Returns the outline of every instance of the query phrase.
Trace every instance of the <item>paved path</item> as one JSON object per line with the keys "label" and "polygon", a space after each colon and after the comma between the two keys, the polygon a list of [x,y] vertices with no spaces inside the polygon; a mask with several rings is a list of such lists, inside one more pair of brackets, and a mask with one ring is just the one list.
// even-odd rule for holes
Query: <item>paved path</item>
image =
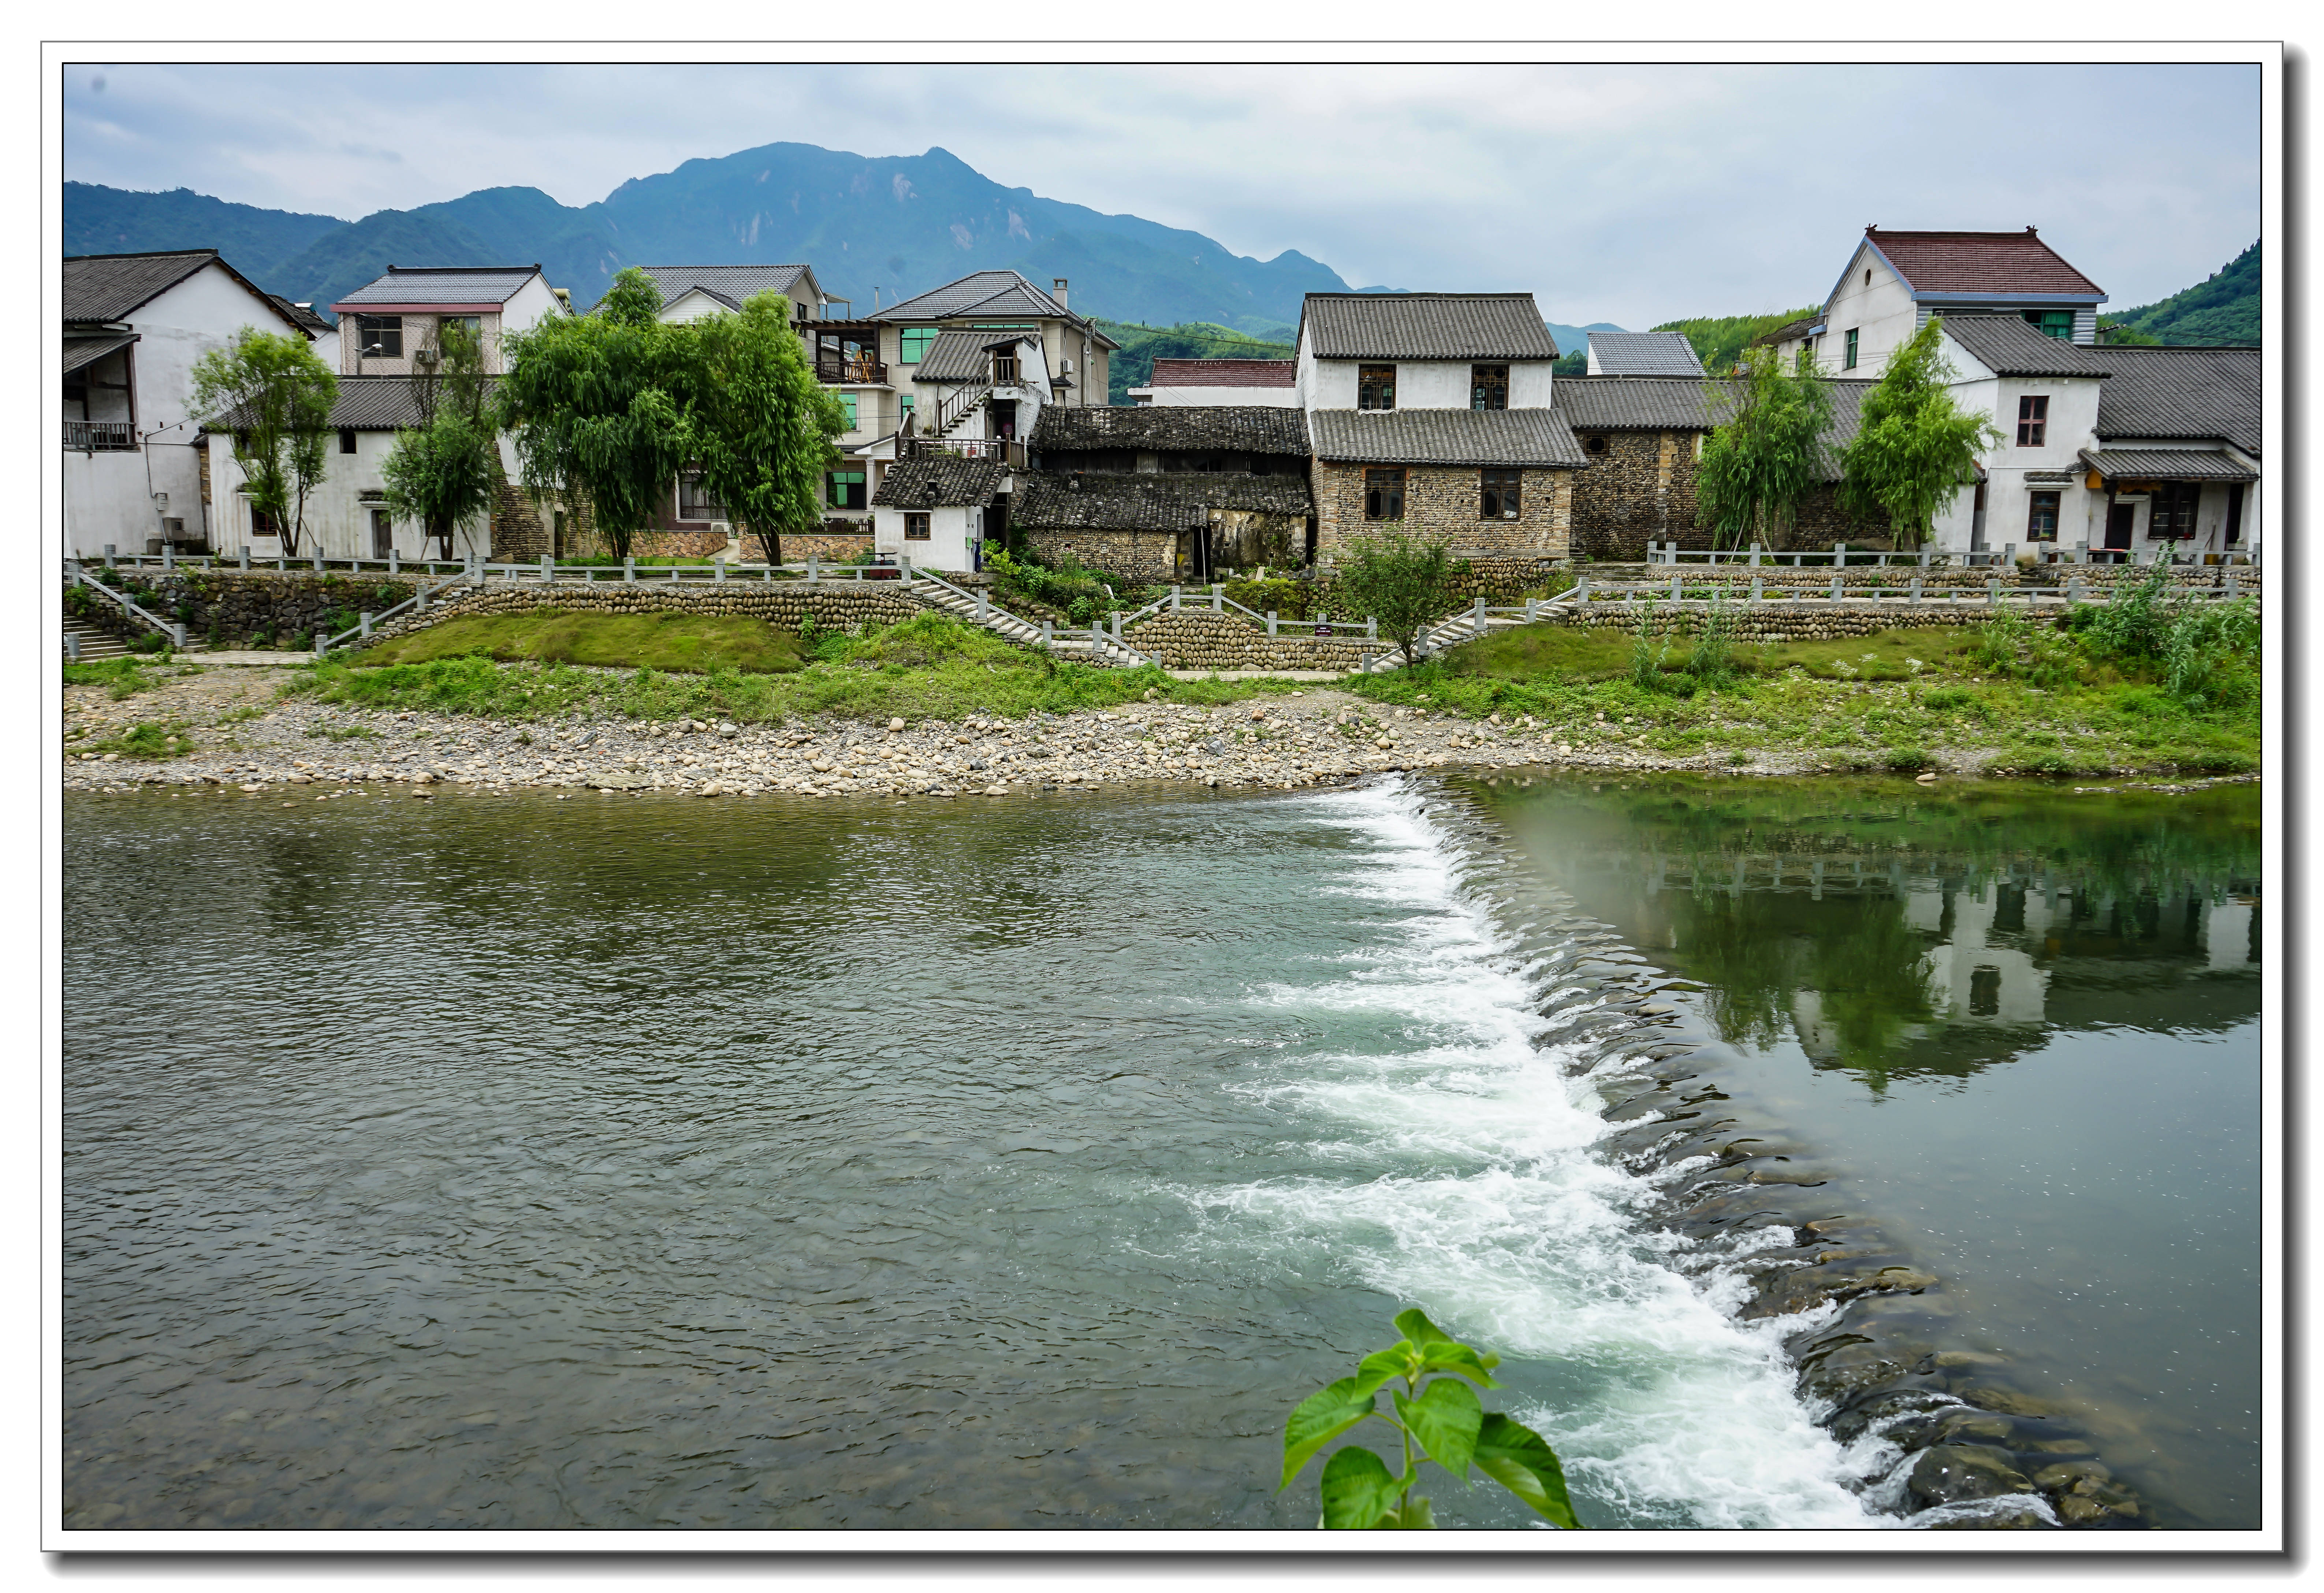
{"label": "paved path", "polygon": [[312,662],[313,654],[300,652],[257,650],[221,650],[177,654],[180,662],[209,665],[244,666],[290,666]]}

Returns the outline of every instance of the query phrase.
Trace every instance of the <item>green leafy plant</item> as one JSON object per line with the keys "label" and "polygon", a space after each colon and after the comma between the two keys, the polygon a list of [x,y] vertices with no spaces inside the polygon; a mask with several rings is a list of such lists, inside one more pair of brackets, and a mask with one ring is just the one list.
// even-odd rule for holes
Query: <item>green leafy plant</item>
{"label": "green leafy plant", "polygon": [[1405,535],[1398,522],[1384,536],[1358,538],[1340,565],[1333,593],[1350,615],[1376,617],[1379,633],[1397,645],[1408,663],[1416,659],[1420,635],[1445,614],[1452,602],[1453,573],[1446,543]]}
{"label": "green leafy plant", "polygon": [[2004,440],[1988,415],[1956,404],[1950,384],[1957,375],[1941,351],[1942,317],[1934,318],[1892,355],[1878,382],[1863,396],[1858,434],[1841,452],[1840,508],[1864,520],[1887,520],[1901,546],[1917,546],[1930,536],[1934,520],[1976,477],[1979,457]]}
{"label": "green leafy plant", "polygon": [[[1416,1308],[1393,1319],[1403,1338],[1387,1348],[1363,1357],[1354,1375],[1333,1383],[1294,1408],[1285,1428],[1281,1492],[1327,1444],[1370,1419],[1384,1420],[1401,1435],[1402,1471],[1397,1474],[1371,1449],[1351,1444],[1335,1451],[1323,1468],[1320,1489],[1325,1529],[1427,1528],[1434,1525],[1430,1500],[1414,1494],[1422,1461],[1434,1462],[1466,1486],[1472,1466],[1550,1522],[1567,1530],[1579,1530],[1558,1456],[1539,1435],[1504,1414],[1483,1411],[1476,1388],[1499,1388],[1489,1373],[1499,1358],[1451,1338]],[[1392,1409],[1380,1410],[1377,1393],[1399,1379],[1404,1389],[1389,1389]]]}
{"label": "green leafy plant", "polygon": [[1788,544],[1800,505],[1823,484],[1824,441],[1833,424],[1831,390],[1804,355],[1794,371],[1784,371],[1771,347],[1744,349],[1729,380],[1708,386],[1713,403],[1724,412],[1703,448],[1698,472],[1701,520],[1713,531],[1713,546],[1738,547],[1749,537],[1778,549]]}
{"label": "green leafy plant", "polygon": [[1701,623],[1695,631],[1693,644],[1685,668],[1697,681],[1709,686],[1727,681],[1734,671],[1734,624],[1723,586],[1712,588]]}
{"label": "green leafy plant", "polygon": [[1655,602],[1650,598],[1644,607],[1633,634],[1629,669],[1631,683],[1642,691],[1654,691],[1660,686],[1662,669],[1670,648],[1670,639],[1659,618]]}

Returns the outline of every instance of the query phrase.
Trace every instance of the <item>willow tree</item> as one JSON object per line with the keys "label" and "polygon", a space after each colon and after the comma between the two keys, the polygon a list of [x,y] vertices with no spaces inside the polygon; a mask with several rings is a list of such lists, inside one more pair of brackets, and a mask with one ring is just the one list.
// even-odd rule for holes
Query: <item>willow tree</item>
{"label": "willow tree", "polygon": [[1772,348],[1756,346],[1741,352],[1731,377],[1711,385],[1712,403],[1720,412],[1703,449],[1698,474],[1698,502],[1702,520],[1712,531],[1714,546],[1738,547],[1749,537],[1772,549],[1787,545],[1801,504],[1822,484],[1824,440],[1832,425],[1831,393],[1810,359],[1804,357],[1788,373]]}
{"label": "willow tree", "polygon": [[254,510],[272,522],[287,556],[298,556],[305,500],[326,476],[331,414],[337,396],[337,378],[303,336],[267,333],[244,325],[228,347],[206,352],[193,366],[190,403],[194,412],[230,435],[232,451]]}
{"label": "willow tree", "polygon": [[428,539],[439,540],[444,558],[453,557],[452,534],[493,507],[504,477],[480,339],[458,321],[447,320],[440,327],[437,347],[415,351],[410,384],[418,426],[399,430],[395,446],[383,464],[383,505],[394,517],[419,520]]}
{"label": "willow tree", "polygon": [[1954,401],[1949,387],[1957,374],[1941,352],[1941,318],[1934,317],[1891,356],[1884,374],[1863,396],[1858,433],[1841,453],[1840,507],[1863,520],[1886,518],[1900,542],[1918,547],[1932,533],[1934,519],[1977,476],[1980,457],[2005,440],[1988,414],[1962,409]]}
{"label": "willow tree", "polygon": [[820,521],[823,473],[836,457],[833,440],[849,428],[845,408],[816,377],[789,320],[789,301],[779,292],[764,292],[747,300],[739,313],[713,315],[686,328],[694,343],[688,410],[695,449],[693,461],[708,495],[759,536],[769,564],[780,565],[782,530],[806,528]]}
{"label": "willow tree", "polygon": [[688,408],[696,342],[690,329],[656,320],[660,297],[642,271],[626,268],[593,314],[554,317],[503,339],[507,367],[496,392],[497,421],[513,434],[523,485],[537,498],[553,494],[586,496],[615,557],[629,557],[636,534],[652,524],[694,449]]}

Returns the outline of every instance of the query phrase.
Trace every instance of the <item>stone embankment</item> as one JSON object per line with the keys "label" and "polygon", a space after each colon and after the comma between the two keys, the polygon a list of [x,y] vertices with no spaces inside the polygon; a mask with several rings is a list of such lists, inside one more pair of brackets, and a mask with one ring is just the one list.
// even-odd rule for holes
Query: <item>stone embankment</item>
{"label": "stone embankment", "polygon": [[719,583],[623,582],[559,582],[469,588],[421,614],[408,613],[374,632],[375,642],[464,616],[514,613],[543,608],[613,613],[670,612],[755,617],[785,630],[796,631],[802,618],[812,614],[819,626],[842,629],[859,624],[890,625],[929,611],[894,582],[735,581]]}

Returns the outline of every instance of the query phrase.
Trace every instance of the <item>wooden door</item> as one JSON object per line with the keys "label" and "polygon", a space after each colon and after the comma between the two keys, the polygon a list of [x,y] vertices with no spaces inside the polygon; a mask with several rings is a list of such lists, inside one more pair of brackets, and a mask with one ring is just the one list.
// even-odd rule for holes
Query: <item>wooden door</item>
{"label": "wooden door", "polygon": [[2110,550],[2128,550],[2132,545],[2135,514],[2135,505],[2116,504],[2109,506],[2104,545]]}

